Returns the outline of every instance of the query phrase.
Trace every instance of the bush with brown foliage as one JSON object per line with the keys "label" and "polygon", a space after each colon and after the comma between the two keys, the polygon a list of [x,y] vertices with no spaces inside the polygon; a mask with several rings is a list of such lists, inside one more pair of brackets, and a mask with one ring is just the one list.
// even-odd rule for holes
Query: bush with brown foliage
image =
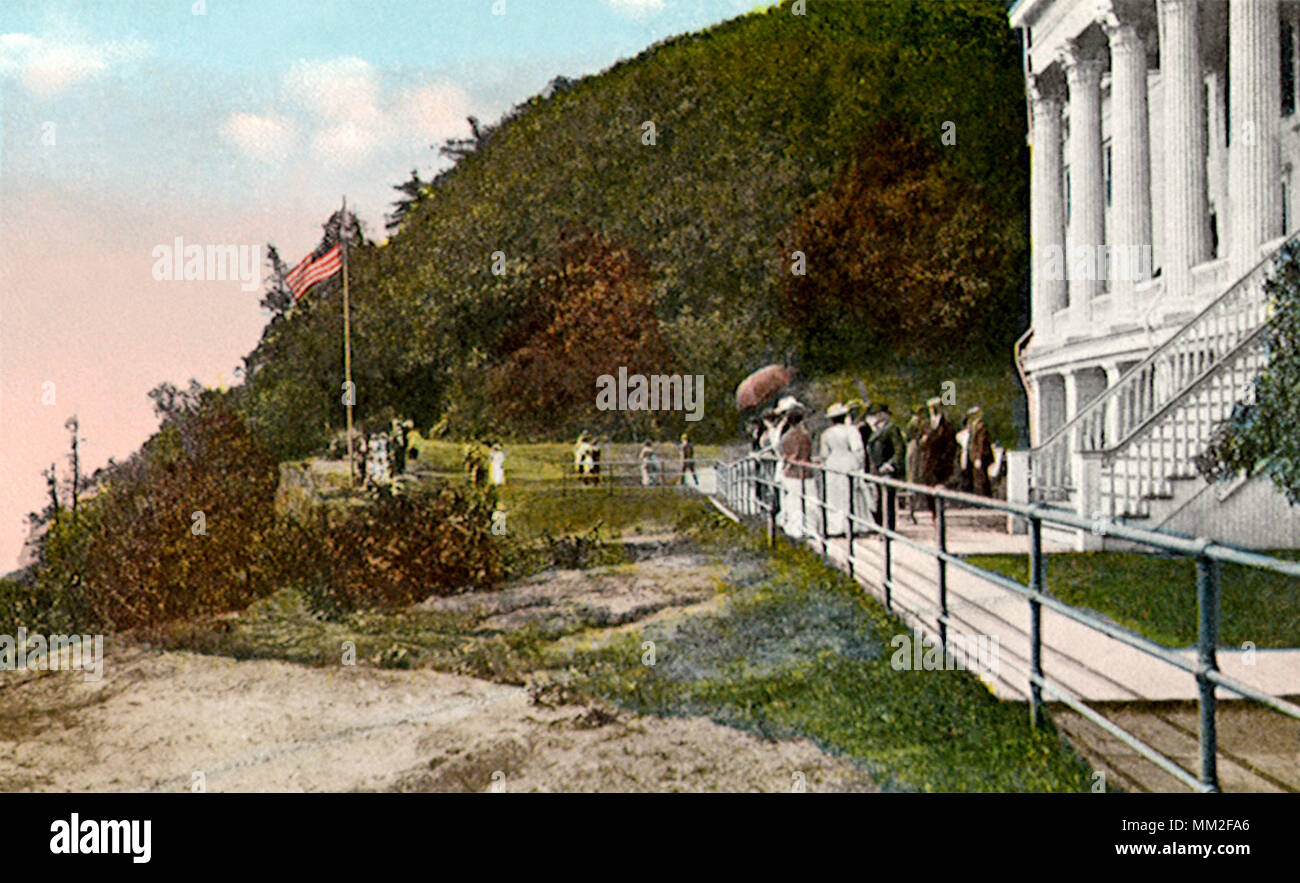
{"label": "bush with brown foliage", "polygon": [[277,480],[276,463],[227,398],[207,393],[170,401],[162,428],[127,462],[113,467],[101,481],[92,499],[83,500],[77,511],[59,511],[50,529],[38,579],[75,592],[85,625],[120,630],[178,619],[239,609],[276,588],[277,569],[265,539],[275,530],[274,498]]}
{"label": "bush with brown foliage", "polygon": [[[784,320],[800,339],[804,355],[815,370],[831,371],[900,356],[932,357],[936,353],[962,351],[968,356],[985,356],[991,347],[997,353],[1015,337],[1020,306],[1019,280],[1026,253],[1021,219],[1008,220],[996,207],[996,195],[953,174],[944,166],[945,149],[936,137],[923,137],[913,125],[892,118],[878,125],[861,142],[830,188],[818,195],[780,236],[780,279]],[[796,275],[790,257],[796,250],[806,255],[805,273]]]}
{"label": "bush with brown foliage", "polygon": [[502,553],[490,529],[495,500],[494,488],[447,487],[439,489],[419,489],[396,495],[383,491],[373,503],[348,511],[342,518],[298,525],[288,534],[292,552],[292,580],[307,593],[314,607],[327,615],[362,608],[395,609],[430,597],[494,588],[503,575]]}
{"label": "bush with brown foliage", "polygon": [[48,613],[28,627],[46,624],[64,629],[145,629],[239,610],[282,587],[299,587],[324,612],[405,605],[428,596],[494,586],[503,572],[501,551],[490,531],[495,489],[449,488],[396,496],[386,493],[331,520],[319,515],[301,521],[276,514],[277,463],[227,397],[208,391],[166,389],[155,396],[164,419],[161,429],[127,462],[112,466],[77,510],[56,511],[44,538],[33,586],[7,585],[0,595],[0,624],[28,614],[38,600]]}

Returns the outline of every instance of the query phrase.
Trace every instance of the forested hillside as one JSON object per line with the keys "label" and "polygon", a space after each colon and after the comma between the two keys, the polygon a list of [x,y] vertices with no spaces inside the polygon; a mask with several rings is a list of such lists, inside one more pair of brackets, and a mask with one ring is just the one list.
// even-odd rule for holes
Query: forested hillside
{"label": "forested hillside", "polygon": [[[737,429],[730,394],[739,378],[769,360],[793,357],[804,376],[877,365],[903,354],[969,363],[1005,360],[1023,321],[1027,176],[1019,47],[1001,2],[808,2],[803,16],[784,4],[656,45],[594,77],[555,83],[493,125],[476,125],[473,138],[443,146],[457,162],[416,195],[389,241],[355,248],[350,267],[358,419],[377,424],[398,415],[457,435],[559,436],[583,427],[619,435],[680,431],[681,415],[661,415],[658,425],[594,411],[595,378],[625,365],[632,371],[704,375],[708,400],[698,437],[728,437]],[[275,454],[292,457],[318,449],[343,420],[340,289],[334,282],[313,291],[310,306],[276,314],[248,362],[237,398]]]}

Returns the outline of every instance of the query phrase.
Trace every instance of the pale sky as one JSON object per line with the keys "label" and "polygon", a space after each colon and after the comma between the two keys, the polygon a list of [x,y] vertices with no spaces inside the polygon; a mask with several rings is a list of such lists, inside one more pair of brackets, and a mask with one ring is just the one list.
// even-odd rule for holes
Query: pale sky
{"label": "pale sky", "polygon": [[[258,308],[261,291],[243,291],[238,281],[156,281],[154,250],[175,243],[264,247],[270,240],[292,264],[318,241],[321,225],[344,194],[377,239],[397,185],[416,167],[427,180],[439,166],[434,144],[467,134],[467,114],[489,123],[556,77],[594,73],[669,36],[709,26],[753,8],[756,0],[223,0],[0,0],[0,426],[0,574],[16,564],[25,531],[24,516],[44,503],[41,470],[67,453],[65,419],[75,411],[81,418],[85,471],[127,456],[157,427],[146,392],[161,382],[231,382],[234,368],[256,342],[267,317]],[[51,382],[54,404],[42,404]]]}

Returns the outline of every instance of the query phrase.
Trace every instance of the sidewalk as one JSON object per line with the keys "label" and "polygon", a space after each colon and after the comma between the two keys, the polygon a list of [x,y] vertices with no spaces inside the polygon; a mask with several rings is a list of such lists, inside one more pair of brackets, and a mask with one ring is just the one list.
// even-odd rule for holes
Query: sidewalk
{"label": "sidewalk", "polygon": [[[1045,677],[1085,700],[1112,701],[1194,699],[1199,695],[1194,676],[1046,608],[1041,611],[1042,663]],[[997,697],[1011,699],[1028,699],[1028,680],[1015,668],[1029,670],[1029,602],[985,580],[949,566],[947,579],[950,632],[998,637],[1001,663],[997,677],[987,682]],[[937,635],[938,587],[938,562],[922,551],[893,543],[894,611],[929,635]],[[1247,664],[1245,652],[1220,649],[1217,658],[1222,673],[1270,695],[1300,695],[1300,649],[1256,650],[1253,664]],[[961,555],[980,553],[1028,554],[1028,538],[985,528],[955,526],[949,523],[948,550]],[[855,577],[883,603],[883,541],[874,538],[854,539]],[[920,515],[921,525],[900,524],[899,531],[914,541],[938,548],[927,515]],[[848,541],[839,537],[828,542],[828,556],[834,565],[847,571]],[[1195,647],[1178,651],[1178,655],[1195,663]],[[1046,554],[1065,552],[1064,547],[1043,544]],[[1219,699],[1238,698],[1220,688]],[[820,539],[807,544],[820,551]]]}

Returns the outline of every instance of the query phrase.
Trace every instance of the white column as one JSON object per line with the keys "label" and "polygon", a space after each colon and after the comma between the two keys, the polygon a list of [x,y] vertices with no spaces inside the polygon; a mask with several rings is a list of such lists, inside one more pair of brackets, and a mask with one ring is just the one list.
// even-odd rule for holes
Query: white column
{"label": "white column", "polygon": [[1104,247],[1105,182],[1103,176],[1100,87],[1103,64],[1101,59],[1081,53],[1077,45],[1071,43],[1063,55],[1069,92],[1071,197],[1070,202],[1070,252],[1067,270],[1069,281],[1069,298],[1071,306],[1081,311],[1080,316],[1086,322],[1087,306],[1103,289],[1102,279],[1098,279],[1098,251]]}
{"label": "white column", "polygon": [[1242,274],[1260,260],[1259,246],[1281,234],[1280,171],[1278,120],[1280,113],[1280,58],[1278,0],[1235,0],[1229,4],[1229,94],[1231,125],[1229,153],[1229,187],[1233,275]]}
{"label": "white column", "polygon": [[1113,233],[1110,244],[1120,249],[1122,261],[1113,267],[1112,288],[1117,294],[1117,309],[1126,312],[1130,307],[1133,284],[1147,279],[1151,271],[1152,223],[1147,77],[1147,57],[1144,43],[1133,25],[1111,20],[1107,28],[1111,54],[1111,115],[1113,199],[1112,203]]}
{"label": "white column", "polygon": [[1059,95],[1048,92],[1041,84],[1041,78],[1036,78],[1030,89],[1032,117],[1030,185],[1031,195],[1031,321],[1037,333],[1045,337],[1051,333],[1053,313],[1067,306],[1068,296],[1065,278],[1065,223],[1062,166],[1062,101]]}
{"label": "white column", "polygon": [[1080,406],[1079,401],[1079,394],[1078,371],[1066,369],[1062,373],[1064,385],[1064,419],[1063,423],[1072,420],[1077,414]]}
{"label": "white column", "polygon": [[[1114,398],[1105,405],[1106,411],[1105,423],[1106,443],[1108,447],[1117,444],[1120,440],[1120,411],[1121,403],[1118,398]],[[1107,390],[1113,388],[1118,382],[1123,373],[1118,363],[1114,363],[1104,366]]]}
{"label": "white column", "polygon": [[1163,140],[1164,160],[1164,253],[1162,264],[1166,293],[1174,297],[1191,295],[1191,267],[1203,262],[1209,255],[1208,212],[1206,190],[1206,146],[1203,126],[1204,96],[1201,72],[1196,0],[1159,0],[1159,29],[1165,136]]}

